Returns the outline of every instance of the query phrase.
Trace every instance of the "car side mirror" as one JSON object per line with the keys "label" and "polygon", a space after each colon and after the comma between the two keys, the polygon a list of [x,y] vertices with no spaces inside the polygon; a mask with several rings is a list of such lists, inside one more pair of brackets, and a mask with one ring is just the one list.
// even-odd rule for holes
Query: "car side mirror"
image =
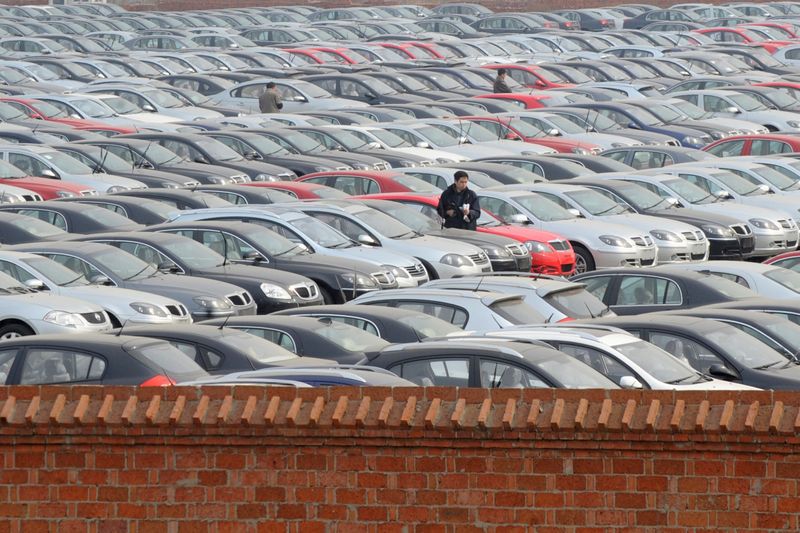
{"label": "car side mirror", "polygon": [[158,271],[165,273],[172,273],[179,272],[179,268],[174,262],[170,261],[164,261],[159,263],[157,267]]}
{"label": "car side mirror", "polygon": [[376,97],[376,95],[372,93],[365,93],[364,96],[365,98],[370,99],[375,99]]}
{"label": "car side mirror", "polygon": [[664,200],[668,201],[666,202],[672,206],[673,206],[677,207],[681,205],[678,199],[673,197],[668,197]]}
{"label": "car side mirror", "polygon": [[107,276],[101,275],[96,275],[92,277],[91,277],[90,281],[92,284],[99,285],[113,285],[113,283]]}
{"label": "car side mirror", "polygon": [[574,216],[580,218],[584,218],[583,214],[577,209],[573,208],[568,208],[567,211]]}
{"label": "car side mirror", "polygon": [[523,214],[518,213],[512,215],[505,220],[511,224],[530,224],[528,217]]}
{"label": "car side mirror", "polygon": [[44,282],[36,278],[32,278],[24,282],[25,286],[30,289],[34,291],[41,291],[48,290],[48,287],[44,283]]}
{"label": "car side mirror", "polygon": [[42,170],[41,175],[44,177],[54,179],[59,179],[60,177],[57,172],[51,169],[47,168],[47,169]]}
{"label": "car side mirror", "polygon": [[429,149],[431,148],[431,145],[429,143],[425,142],[417,142],[415,147]]}
{"label": "car side mirror", "polygon": [[768,185],[764,184],[760,184],[758,187],[758,189],[764,193],[774,193],[774,192]]}
{"label": "car side mirror", "polygon": [[552,128],[547,131],[547,134],[550,136],[561,136],[561,131],[555,128]]}
{"label": "car side mirror", "polygon": [[640,129],[638,125],[634,122],[630,122],[627,127],[631,129]]}
{"label": "car side mirror", "polygon": [[294,96],[292,99],[292,101],[297,102],[308,102],[308,99],[305,97],[301,95],[297,95],[299,96]]}
{"label": "car side mirror", "polygon": [[257,263],[264,261],[265,259],[263,255],[257,251],[252,251],[245,254],[244,253],[243,259]]}
{"label": "car side mirror", "polygon": [[143,110],[149,112],[155,112],[157,111],[155,107],[151,104],[147,103],[145,103],[142,107]]}
{"label": "car side mirror", "polygon": [[244,157],[248,160],[263,160],[263,156],[260,154],[256,152],[248,152],[244,154]]}
{"label": "car side mirror", "polygon": [[732,106],[727,108],[726,107],[725,112],[728,113],[737,114],[741,113],[741,110],[738,108],[734,106]]}
{"label": "car side mirror", "polygon": [[210,164],[210,163],[204,156],[200,155],[199,155],[193,159],[193,163],[194,162],[202,164]]}
{"label": "car side mirror", "polygon": [[383,148],[381,144],[378,142],[369,142],[368,145],[369,148],[374,149],[381,149]]}
{"label": "car side mirror", "polygon": [[459,139],[459,144],[471,144],[471,141],[465,136],[461,136]]}
{"label": "car side mirror", "polygon": [[731,198],[731,196],[729,192],[725,190],[718,190],[714,192],[715,196],[722,199],[727,199]]}
{"label": "car side mirror", "polygon": [[633,376],[624,376],[620,378],[619,384],[621,388],[626,389],[643,389],[642,383]]}
{"label": "car side mirror", "polygon": [[370,236],[366,234],[360,234],[357,238],[358,242],[363,245],[372,246],[377,246],[378,244],[375,240],[375,239]]}
{"label": "car side mirror", "polygon": [[714,364],[709,367],[708,373],[713,377],[724,380],[729,381],[734,380],[738,380],[739,376],[733,371],[727,367],[721,364]]}

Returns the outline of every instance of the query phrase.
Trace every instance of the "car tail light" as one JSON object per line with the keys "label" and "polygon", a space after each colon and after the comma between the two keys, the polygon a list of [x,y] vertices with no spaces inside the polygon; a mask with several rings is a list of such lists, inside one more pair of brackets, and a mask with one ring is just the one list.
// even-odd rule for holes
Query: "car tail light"
{"label": "car tail light", "polygon": [[545,22],[544,25],[544,27],[550,28],[557,27],[557,24],[552,22]]}
{"label": "car tail light", "polygon": [[558,323],[565,322],[574,321],[575,319],[571,317],[565,317],[557,321]]}
{"label": "car tail light", "polygon": [[601,25],[605,26],[609,25],[610,21],[607,19],[600,19],[600,21],[599,21]]}
{"label": "car tail light", "polygon": [[141,387],[147,387],[170,386],[175,385],[174,381],[168,377],[164,375],[157,375],[148,379],[140,384]]}
{"label": "car tail light", "polygon": [[570,27],[574,26],[574,23],[570,21],[567,21],[565,24],[566,27]]}

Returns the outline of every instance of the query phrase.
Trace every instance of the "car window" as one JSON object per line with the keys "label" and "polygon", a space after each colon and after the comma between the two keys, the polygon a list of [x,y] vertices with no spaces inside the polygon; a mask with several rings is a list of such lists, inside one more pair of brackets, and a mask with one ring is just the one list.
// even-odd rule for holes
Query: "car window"
{"label": "car window", "polygon": [[394,305],[398,308],[419,312],[430,315],[455,325],[461,328],[465,328],[468,317],[467,313],[463,310],[454,306],[429,302],[399,301]]}
{"label": "car window", "polygon": [[630,369],[623,365],[613,358],[599,350],[589,347],[563,343],[558,345],[558,350],[571,356],[579,361],[590,366],[616,383],[619,384],[622,377],[627,376],[633,376],[639,378]]}
{"label": "car window", "polygon": [[47,384],[89,381],[101,379],[107,364],[102,358],[83,353],[70,350],[52,349],[29,349],[25,355],[19,384]]}
{"label": "car window", "polygon": [[5,384],[9,374],[12,366],[18,353],[18,349],[13,349],[11,350],[6,350],[0,351],[0,384]]}
{"label": "car window", "polygon": [[748,282],[742,277],[738,275],[729,273],[720,272],[704,270],[703,272],[729,280],[739,284],[746,288],[750,288]]}
{"label": "car window", "polygon": [[658,332],[651,332],[649,336],[649,342],[655,345],[683,361],[702,373],[708,374],[711,366],[717,364],[725,366],[736,372],[737,371],[709,349],[696,341],[674,334]]}
{"label": "car window", "polygon": [[480,387],[489,388],[547,388],[551,386],[528,370],[499,361],[495,360],[488,360],[480,359]]}
{"label": "car window", "polygon": [[19,281],[24,283],[29,280],[36,279],[35,276],[30,273],[26,270],[11,262],[3,260],[4,261],[0,261],[0,272],[9,276]]}
{"label": "car window", "polygon": [[392,366],[388,369],[401,377],[421,386],[452,386],[469,387],[469,358],[449,358],[447,359],[431,359],[407,362]]}
{"label": "car window", "polygon": [[244,326],[241,330],[261,338],[278,345],[294,353],[297,353],[297,347],[292,337],[286,333],[281,331],[267,328],[255,327],[249,328]]}
{"label": "car window", "polygon": [[110,244],[120,249],[137,257],[143,261],[157,267],[163,263],[170,262],[171,264],[172,261],[152,247],[147,245],[130,242],[109,242],[106,244]]}
{"label": "car window", "polygon": [[357,328],[376,336],[380,336],[379,331],[375,324],[365,319],[352,317],[334,316],[325,316],[324,318],[331,321],[343,323]]}
{"label": "car window", "polygon": [[[745,142],[744,140],[738,140],[734,141],[727,141],[719,144],[707,150],[710,153],[719,157],[736,156],[742,155]],[[756,152],[752,152],[753,154],[757,154]],[[762,155],[760,152],[758,155]]]}
{"label": "car window", "polygon": [[57,212],[39,209],[22,209],[17,212],[18,214],[33,217],[55,226],[62,230],[67,231],[67,225],[65,217]]}
{"label": "car window", "polygon": [[580,280],[580,283],[584,283],[586,286],[586,290],[602,301],[604,298],[609,285],[613,278],[612,276],[596,276]]}
{"label": "car window", "polygon": [[72,256],[61,254],[40,254],[55,261],[69,269],[77,273],[83,274],[85,278],[91,281],[99,276],[104,276],[106,275],[89,263],[79,258]]}
{"label": "car window", "polygon": [[616,305],[680,305],[682,300],[680,290],[676,284],[669,280],[647,276],[624,276],[620,284]]}

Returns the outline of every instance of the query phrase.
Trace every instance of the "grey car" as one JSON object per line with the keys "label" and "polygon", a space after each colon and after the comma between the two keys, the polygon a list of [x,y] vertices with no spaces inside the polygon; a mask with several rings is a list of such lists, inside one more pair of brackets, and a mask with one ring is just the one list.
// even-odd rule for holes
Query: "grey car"
{"label": "grey car", "polygon": [[92,282],[153,293],[177,300],[188,309],[194,320],[240,315],[255,314],[256,309],[254,300],[248,292],[232,284],[213,280],[159,273],[156,267],[112,246],[98,243],[84,243],[64,242],[60,243],[41,243],[20,245],[11,249],[45,256],[80,274]]}
{"label": "grey car", "polygon": [[82,274],[77,273],[48,258],[33,254],[19,252],[1,251],[0,256],[0,272],[7,274],[30,289],[55,295],[73,297],[101,307],[106,311],[113,326],[118,327],[124,324],[158,324],[191,323],[192,319],[185,306],[175,300],[151,293],[115,287],[93,284]]}

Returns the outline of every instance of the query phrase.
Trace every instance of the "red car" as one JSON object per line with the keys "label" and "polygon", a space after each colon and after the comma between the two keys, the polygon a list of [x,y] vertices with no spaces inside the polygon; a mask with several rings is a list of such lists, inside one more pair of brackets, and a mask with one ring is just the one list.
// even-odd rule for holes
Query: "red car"
{"label": "red car", "polygon": [[768,29],[773,29],[772,33],[776,33],[787,39],[794,39],[800,36],[797,31],[797,28],[794,24],[786,22],[782,23],[780,22],[763,21],[759,22],[755,22],[740,24],[737,26],[742,27],[755,27],[757,31],[759,27],[764,27]]}
{"label": "red car", "polygon": [[800,136],[777,133],[738,135],[716,141],[705,146],[702,150],[721,157],[732,156],[765,155],[794,152],[800,152]]}
{"label": "red car", "polygon": [[[553,275],[568,276],[574,274],[575,264],[575,253],[569,241],[558,235],[548,232],[528,227],[523,227],[505,224],[483,210],[477,231],[511,238],[523,243],[530,252],[532,260],[531,272]],[[389,193],[364,195],[364,198],[391,200],[419,207],[421,212],[439,222],[440,220],[436,211],[440,194]]]}
{"label": "red car", "polygon": [[277,181],[273,182],[251,182],[242,184],[242,186],[264,187],[278,190],[301,200],[310,199],[333,199],[346,198],[348,195],[338,190],[326,186],[313,183],[305,183],[293,181]]}
{"label": "red car", "polygon": [[800,271],[800,250],[796,250],[794,251],[789,251],[767,259],[762,262],[765,264],[771,264],[796,271]]}
{"label": "red car", "polygon": [[296,179],[297,182],[311,183],[328,186],[350,195],[361,195],[379,193],[406,192],[431,193],[435,192],[440,193],[439,189],[428,183],[416,177],[390,171],[354,171],[332,171],[307,174]]}
{"label": "red car", "polygon": [[603,150],[599,145],[560,137],[548,136],[543,131],[528,123],[510,118],[489,116],[485,117],[473,117],[467,116],[460,119],[477,123],[495,133],[499,139],[520,140],[554,149],[560,153],[575,153],[585,155],[597,155]]}
{"label": "red car", "polygon": [[517,64],[493,64],[489,65],[483,65],[483,68],[494,70],[503,68],[507,70],[507,75],[519,83],[527,87],[534,89],[542,89],[565,88],[574,87],[574,84],[566,82],[562,80],[554,80],[554,75],[535,65]]}
{"label": "red car", "polygon": [[547,107],[549,106],[544,102],[551,97],[545,93],[543,94],[507,93],[500,93],[498,94],[493,93],[489,94],[476,95],[476,98],[498,99],[515,102],[526,109],[537,109]]}
{"label": "red car", "polygon": [[20,169],[4,161],[0,161],[0,184],[9,185],[28,190],[38,194],[44,200],[56,199],[66,197],[81,196],[97,194],[96,191],[86,186],[49,178],[28,176]]}
{"label": "red car", "polygon": [[402,42],[374,43],[381,47],[392,49],[399,53],[406,56],[410,59],[443,59],[445,56],[431,47],[423,46],[424,43],[406,41]]}
{"label": "red car", "polygon": [[760,34],[753,31],[749,28],[739,27],[720,27],[702,28],[691,31],[703,34],[716,41],[721,42],[733,42],[759,45],[772,54],[778,49],[784,46],[795,44],[791,41],[783,41],[766,39]]}
{"label": "red car", "polygon": [[108,130],[113,131],[119,134],[131,134],[137,132],[135,128],[124,127],[115,125],[110,125],[104,122],[77,118],[72,118],[65,112],[46,102],[30,98],[12,97],[0,97],[0,101],[12,106],[26,115],[30,118],[63,124],[79,130]]}

